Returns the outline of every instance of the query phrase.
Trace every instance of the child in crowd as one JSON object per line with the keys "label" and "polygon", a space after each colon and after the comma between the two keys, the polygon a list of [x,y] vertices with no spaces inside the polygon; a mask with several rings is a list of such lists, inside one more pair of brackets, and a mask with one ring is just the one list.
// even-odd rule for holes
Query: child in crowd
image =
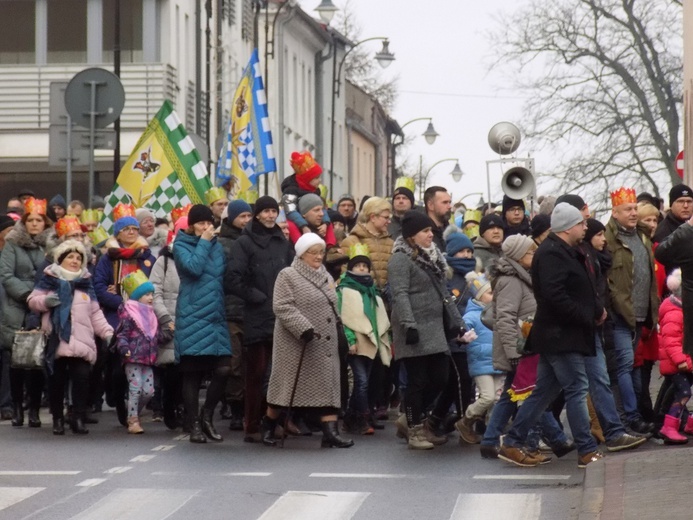
{"label": "child in crowd", "polygon": [[[295,173],[285,178],[281,185],[282,195],[281,204],[288,220],[293,223],[304,233],[309,231],[308,223],[298,209],[298,202],[304,195],[313,194],[321,198],[321,193],[319,187],[322,168],[314,159],[310,153],[307,151],[302,153],[293,151],[290,162]],[[323,224],[329,224],[329,217],[326,210],[323,215]]]}
{"label": "child in crowd", "polygon": [[161,330],[153,308],[154,286],[140,269],[124,277],[123,286],[128,298],[119,308],[118,315],[120,321],[116,335],[116,347],[122,358],[129,387],[128,408],[128,432],[134,434],[144,433],[139,416],[141,411],[154,394],[154,377],[153,370],[158,346],[172,340],[173,334],[173,322],[169,323],[167,328]]}

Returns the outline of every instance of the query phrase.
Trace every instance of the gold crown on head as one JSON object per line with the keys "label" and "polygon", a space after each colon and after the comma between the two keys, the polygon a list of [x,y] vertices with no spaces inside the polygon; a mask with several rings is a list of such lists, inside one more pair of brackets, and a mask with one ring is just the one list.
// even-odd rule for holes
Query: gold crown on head
{"label": "gold crown on head", "polygon": [[468,226],[464,228],[463,233],[471,239],[473,240],[479,236],[479,225],[477,224],[473,224],[475,225]]}
{"label": "gold crown on head", "polygon": [[227,193],[225,189],[221,187],[213,187],[205,192],[205,198],[208,205],[210,205],[215,202],[222,199],[226,200],[228,197]]}
{"label": "gold crown on head", "polygon": [[149,281],[148,278],[144,272],[139,269],[127,275],[123,280],[122,284],[124,289],[129,296],[140,286]]}
{"label": "gold crown on head", "polygon": [[99,210],[95,209],[84,209],[81,215],[80,219],[83,224],[92,223],[97,223],[100,221],[100,217]]}
{"label": "gold crown on head", "polygon": [[174,225],[177,221],[179,219],[184,216],[187,216],[193,204],[189,204],[183,207],[173,208],[171,211],[171,219]]}
{"label": "gold crown on head", "polygon": [[356,243],[349,248],[349,260],[358,256],[364,256],[370,258],[370,253],[369,248],[366,244]]}
{"label": "gold crown on head", "polygon": [[621,187],[617,190],[610,193],[612,205],[612,207],[616,207],[624,204],[637,203],[636,191],[632,188]]}
{"label": "gold crown on head", "polygon": [[249,204],[255,204],[259,197],[259,192],[255,189],[249,189],[249,190],[242,192],[238,194],[237,198],[246,202]]}
{"label": "gold crown on head", "polygon": [[327,186],[323,184],[319,184],[318,188],[319,188],[320,193],[320,197],[325,201],[327,200],[329,192],[329,190]]}
{"label": "gold crown on head", "polygon": [[113,220],[115,221],[121,218],[129,216],[136,217],[135,212],[135,206],[131,204],[118,203],[113,210]]}
{"label": "gold crown on head", "polygon": [[81,223],[77,217],[71,216],[65,216],[57,221],[55,225],[55,229],[56,233],[59,238],[64,236],[72,232],[78,231],[82,231]]}
{"label": "gold crown on head", "polygon": [[397,179],[396,183],[395,188],[399,188],[401,187],[409,189],[413,194],[415,191],[416,185],[414,177],[402,176]]}
{"label": "gold crown on head", "polygon": [[24,202],[24,208],[26,214],[32,214],[47,215],[47,203],[46,199],[37,199],[33,197],[28,197]]}
{"label": "gold crown on head", "polygon": [[88,235],[93,245],[97,246],[107,241],[109,237],[109,235],[103,227],[97,227],[96,229],[88,233]]}
{"label": "gold crown on head", "polygon": [[470,222],[474,222],[479,224],[482,217],[482,213],[480,210],[468,209],[464,212],[463,220],[463,224]]}

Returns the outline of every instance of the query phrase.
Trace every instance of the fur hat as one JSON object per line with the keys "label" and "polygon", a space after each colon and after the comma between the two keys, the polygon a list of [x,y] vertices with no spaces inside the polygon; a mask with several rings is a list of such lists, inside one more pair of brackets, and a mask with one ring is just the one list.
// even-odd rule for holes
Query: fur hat
{"label": "fur hat", "polygon": [[87,264],[87,256],[85,248],[83,244],[76,240],[67,240],[56,245],[52,252],[53,258],[56,264],[60,265],[65,258],[72,252],[77,252],[82,257],[82,269],[85,269]]}
{"label": "fur hat", "polygon": [[667,278],[667,287],[674,295],[679,296],[681,295],[681,282],[682,284],[681,269],[676,267]]}
{"label": "fur hat", "polygon": [[320,236],[314,233],[305,233],[298,239],[294,246],[296,257],[300,258],[306,251],[315,245],[321,245],[324,249],[325,243]]}

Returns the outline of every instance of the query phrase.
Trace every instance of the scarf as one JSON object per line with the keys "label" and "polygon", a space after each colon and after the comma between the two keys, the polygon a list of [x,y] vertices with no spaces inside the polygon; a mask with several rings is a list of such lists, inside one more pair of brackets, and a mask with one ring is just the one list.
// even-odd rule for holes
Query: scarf
{"label": "scarf", "polygon": [[476,267],[476,258],[463,258],[451,257],[446,255],[445,259],[448,265],[452,267],[455,272],[464,276],[468,273],[474,271]]}
{"label": "scarf", "polygon": [[138,328],[145,336],[150,341],[156,337],[158,330],[158,322],[152,306],[141,303],[135,300],[129,300],[124,303],[124,308],[127,313],[133,320]]}
{"label": "scarf", "polygon": [[362,297],[364,312],[366,316],[371,324],[376,340],[379,341],[380,337],[377,325],[377,316],[376,309],[378,305],[377,301],[378,291],[373,282],[372,275],[358,275],[350,272],[346,272],[341,281],[339,287],[340,289],[344,287],[354,290],[360,293]]}
{"label": "scarf", "polygon": [[412,246],[401,236],[395,240],[392,253],[401,252],[409,256],[416,265],[422,269],[428,271],[436,276],[443,282],[446,278],[447,264],[444,257],[439,253],[435,243],[430,247],[434,252],[434,257],[432,257],[423,249],[418,246]]}

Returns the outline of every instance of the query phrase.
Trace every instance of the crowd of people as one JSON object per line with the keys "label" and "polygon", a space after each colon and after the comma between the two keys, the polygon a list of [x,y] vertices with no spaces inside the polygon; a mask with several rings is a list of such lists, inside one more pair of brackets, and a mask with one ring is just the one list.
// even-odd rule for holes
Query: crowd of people
{"label": "crowd of people", "polygon": [[[193,443],[224,440],[216,424],[221,418],[247,442],[275,446],[287,436],[322,432],[321,447],[349,448],[356,437],[382,430],[389,410],[399,411],[395,431],[411,449],[433,449],[458,431],[460,445],[479,444],[481,456],[532,467],[577,450],[579,467],[604,457],[599,445],[612,452],[638,447],[654,434],[669,444],[685,443],[693,432],[693,418],[686,409],[693,381],[693,321],[684,319],[692,297],[693,191],[683,184],[672,187],[666,213],[661,199],[623,187],[611,192],[611,214],[606,222],[592,218],[588,204],[576,194],[540,198],[534,209],[506,195],[501,204],[469,209],[453,202],[445,187],[430,186],[417,206],[411,179],[401,178],[390,198],[364,197],[359,206],[352,195],[343,195],[329,208],[320,191],[321,168],[307,151],[290,157],[294,173],[283,181],[281,198],[230,199],[223,187],[208,190],[205,204],[187,205],[160,219],[148,209],[120,203],[113,210],[110,235],[100,225],[104,205],[67,202],[58,194],[48,201],[25,189],[9,202],[0,222],[0,418],[20,427],[41,427],[40,408],[48,402],[55,435],[86,434],[105,404],[116,409],[118,420],[131,434],[143,434],[142,412],[146,408],[169,429],[183,428]],[[32,368],[15,363],[24,330],[44,331],[41,362]],[[649,388],[657,360],[664,383],[654,403]],[[571,432],[566,434],[560,418],[564,409]]]}

